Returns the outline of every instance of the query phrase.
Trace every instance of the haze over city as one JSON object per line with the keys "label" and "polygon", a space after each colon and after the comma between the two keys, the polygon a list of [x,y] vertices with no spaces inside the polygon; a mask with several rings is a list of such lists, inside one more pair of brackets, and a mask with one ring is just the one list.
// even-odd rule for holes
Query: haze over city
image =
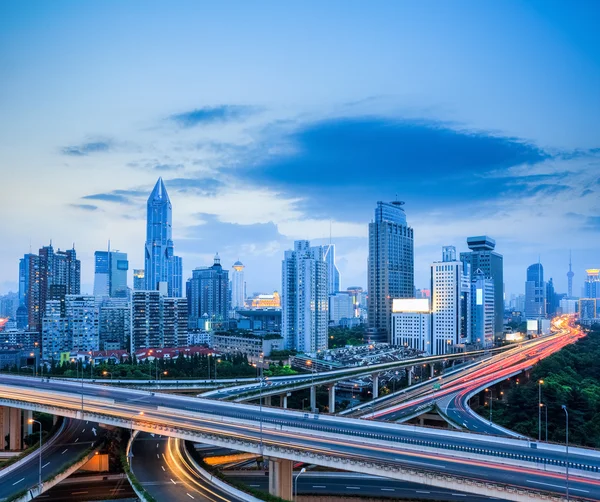
{"label": "haze over city", "polygon": [[403,200],[408,221],[415,233],[415,287],[428,287],[430,263],[439,259],[441,245],[454,245],[462,252],[470,235],[492,235],[504,257],[505,293],[522,293],[526,267],[540,258],[557,291],[566,291],[569,248],[573,252],[574,290],[580,292],[587,268],[598,267],[600,164],[600,36],[594,23],[600,6],[595,2],[503,2],[498,5],[475,2],[425,4],[383,3],[374,8],[356,2],[316,2],[299,6],[271,2],[218,5],[179,2],[176,10],[166,3],[125,2],[2,2],[1,4],[0,60],[4,71],[0,97],[0,153],[3,175],[0,293],[17,290],[17,259],[52,241],[55,248],[70,248],[74,242],[82,263],[82,292],[93,290],[93,252],[108,245],[128,253],[131,269],[144,267],[145,202],[158,176],[163,176],[173,204],[173,238],[187,278],[195,266],[210,265],[217,250],[225,267],[242,259],[249,291],[271,291],[281,286],[281,258],[294,239],[310,239],[314,245],[335,242],[343,286],[366,286],[368,226],[376,200]]}

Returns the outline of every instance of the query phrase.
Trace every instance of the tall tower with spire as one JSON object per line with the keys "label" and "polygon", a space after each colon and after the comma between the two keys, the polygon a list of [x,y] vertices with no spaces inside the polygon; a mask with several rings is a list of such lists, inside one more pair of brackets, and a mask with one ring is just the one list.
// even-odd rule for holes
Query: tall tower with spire
{"label": "tall tower with spire", "polygon": [[168,296],[173,297],[182,297],[182,265],[181,258],[174,255],[174,250],[172,238],[172,206],[165,186],[161,176],[159,178],[149,197],[147,204],[147,228],[145,248],[145,282],[147,290],[157,290],[160,282],[167,282]]}
{"label": "tall tower with spire", "polygon": [[569,258],[569,271],[567,272],[568,284],[568,297],[572,299],[572,289],[574,273],[572,270],[571,254],[571,250],[570,249]]}

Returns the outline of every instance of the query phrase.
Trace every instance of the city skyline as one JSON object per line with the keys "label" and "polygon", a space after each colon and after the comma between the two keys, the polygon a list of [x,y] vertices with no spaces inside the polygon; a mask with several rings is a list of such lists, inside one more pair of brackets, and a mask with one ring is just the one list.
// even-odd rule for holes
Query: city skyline
{"label": "city skyline", "polygon": [[[568,247],[573,249],[574,295],[579,295],[588,268],[598,267],[600,152],[596,132],[599,128],[600,44],[592,23],[597,4],[582,1],[568,7],[540,2],[491,6],[461,1],[458,6],[382,5],[378,12],[335,2],[306,9],[272,6],[271,15],[280,30],[266,30],[261,12],[239,3],[233,12],[218,7],[183,4],[177,11],[160,5],[142,12],[126,5],[55,3],[52,7],[22,2],[0,6],[1,17],[11,20],[0,35],[0,44],[12,47],[4,57],[11,71],[0,100],[4,112],[0,124],[5,191],[1,208],[20,208],[3,221],[3,244],[0,248],[0,294],[19,289],[15,263],[23,254],[52,240],[68,249],[74,240],[82,263],[82,293],[93,291],[93,255],[110,239],[118,250],[128,253],[132,270],[143,268],[144,201],[159,175],[163,176],[176,209],[173,239],[184,264],[183,278],[218,252],[227,268],[239,258],[245,264],[248,291],[273,291],[279,283],[279,257],[297,239],[308,239],[315,245],[328,244],[331,230],[343,284],[367,286],[368,225],[374,201],[404,199],[415,232],[415,287],[427,287],[429,264],[437,259],[442,245],[453,245],[465,252],[464,239],[470,235],[493,235],[505,260],[505,290],[507,295],[523,292],[523,270],[540,256],[557,292],[567,292]],[[183,36],[162,28],[165,18],[181,28]],[[313,28],[311,38],[296,27],[303,22]],[[192,29],[199,18],[206,21],[206,30]],[[216,38],[228,40],[223,44],[209,43]]]}

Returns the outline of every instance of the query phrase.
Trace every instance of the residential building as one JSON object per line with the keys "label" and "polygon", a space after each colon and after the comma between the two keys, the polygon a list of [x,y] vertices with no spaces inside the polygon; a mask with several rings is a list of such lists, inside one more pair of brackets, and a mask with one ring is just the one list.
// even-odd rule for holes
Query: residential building
{"label": "residential building", "polygon": [[504,334],[504,290],[503,267],[503,256],[495,251],[496,242],[492,237],[484,236],[467,237],[467,244],[470,251],[460,253],[460,261],[470,266],[470,273],[480,270],[488,278],[492,279],[494,287],[494,338],[502,338]]}
{"label": "residential building", "polygon": [[530,266],[527,269],[527,279],[525,285],[525,315],[528,320],[540,319],[546,317],[546,285],[543,276],[543,267],[539,262]]}
{"label": "residential building", "polygon": [[143,269],[134,269],[133,272],[133,287],[134,291],[140,291],[145,290],[146,286],[145,281],[145,270]]}
{"label": "residential building", "polygon": [[171,298],[163,297],[161,304],[161,317],[162,347],[183,347],[187,345],[188,341],[188,306],[186,298]]}
{"label": "residential building", "polygon": [[327,348],[328,310],[328,273],[323,246],[311,247],[309,241],[300,240],[294,242],[294,249],[286,251],[282,265],[282,333],[286,349],[295,349],[299,351],[312,353]]}
{"label": "residential building", "polygon": [[470,305],[471,277],[468,263],[456,260],[456,252],[454,246],[445,246],[443,250],[443,258],[451,261],[434,262],[431,266],[432,316],[432,342],[431,355],[442,355],[450,352],[457,345],[471,342],[471,320]]}
{"label": "residential building", "polygon": [[245,296],[244,265],[238,260],[233,265],[233,270],[231,276],[231,309],[234,310],[245,308]]}
{"label": "residential building", "polygon": [[102,297],[127,297],[127,277],[129,265],[127,254],[117,251],[95,251],[94,296]]}
{"label": "residential building", "polygon": [[368,287],[368,321],[371,340],[387,342],[391,341],[391,323],[392,299],[410,298],[414,297],[414,238],[413,229],[408,226],[405,213],[402,207],[404,203],[400,201],[395,201],[388,203],[379,201],[376,208],[373,221],[369,225]]}
{"label": "residential building", "polygon": [[335,251],[335,244],[328,244],[323,246],[324,250],[325,261],[327,262],[328,270],[328,290],[330,294],[340,291],[340,274],[336,264]]}
{"label": "residential building", "polygon": [[278,334],[269,334],[264,336],[260,336],[251,334],[235,334],[217,331],[213,333],[212,340],[212,349],[219,353],[228,354],[237,353],[246,355],[249,359],[258,361],[260,357],[269,357],[274,350],[284,350],[283,338]]}
{"label": "residential building", "polygon": [[396,346],[405,347],[431,354],[431,325],[432,319],[429,299],[415,299],[394,299],[392,309],[392,344]]}
{"label": "residential building", "polygon": [[182,265],[181,258],[174,255],[174,248],[172,238],[172,205],[162,178],[159,178],[147,202],[147,226],[145,250],[145,270],[144,274],[147,291],[157,290],[160,282],[167,283],[169,297],[182,297]]}
{"label": "residential building", "polygon": [[203,315],[207,317],[213,327],[222,326],[226,323],[229,317],[229,272],[221,267],[218,252],[211,267],[200,267],[193,270],[192,276],[186,283],[189,320],[189,328],[204,328]]}
{"label": "residential building", "polygon": [[579,305],[579,301],[576,299],[569,298],[565,298],[560,301],[560,310],[562,314],[569,314],[567,315],[576,314],[578,311]]}
{"label": "residential building", "polygon": [[89,295],[66,295],[65,300],[65,316],[67,320],[67,336],[70,350],[75,351],[95,351],[99,350],[99,339],[98,308],[96,304],[96,297]]}
{"label": "residential building", "polygon": [[130,349],[131,325],[131,301],[127,298],[108,298],[104,297],[98,302],[99,312],[99,345],[101,350]]}
{"label": "residential building", "polygon": [[329,295],[329,325],[339,325],[341,320],[355,318],[355,313],[354,298],[350,292],[346,291],[342,292],[338,292]]}

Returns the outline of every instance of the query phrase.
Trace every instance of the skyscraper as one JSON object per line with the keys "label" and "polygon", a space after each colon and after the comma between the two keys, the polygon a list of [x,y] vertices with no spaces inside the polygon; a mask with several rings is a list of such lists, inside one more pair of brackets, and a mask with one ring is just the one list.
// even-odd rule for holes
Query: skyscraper
{"label": "skyscraper", "polygon": [[374,220],[369,224],[368,290],[368,320],[372,339],[376,341],[391,341],[391,325],[392,303],[393,299],[414,297],[414,254],[413,231],[407,224],[405,212],[402,208],[403,202],[395,201],[388,203],[379,201],[375,210]]}
{"label": "skyscraper", "polygon": [[600,269],[587,269],[586,271],[587,277],[584,283],[584,289],[583,293],[585,298],[600,298]]}
{"label": "skyscraper", "polygon": [[157,290],[160,282],[167,283],[169,297],[182,297],[182,269],[181,258],[174,255],[172,236],[172,205],[161,176],[157,182],[147,202],[147,232],[145,248],[145,278],[147,291]]}
{"label": "skyscraper", "polygon": [[431,306],[432,318],[432,336],[431,351],[427,350],[433,355],[442,355],[450,352],[453,347],[470,341],[470,297],[471,283],[469,265],[456,260],[456,249],[452,246],[445,246],[443,250],[443,259],[448,261],[434,262],[431,266],[431,282],[432,302]]}
{"label": "skyscraper", "polygon": [[133,272],[133,287],[134,291],[138,291],[145,290],[146,286],[145,281],[145,270],[143,269],[134,269]]}
{"label": "skyscraper", "polygon": [[309,241],[302,240],[294,242],[294,249],[285,251],[284,259],[282,263],[282,292],[281,296],[282,310],[282,334],[286,349],[295,349],[299,351],[312,353],[327,348],[328,316],[328,275],[324,246],[317,246],[311,247]]}
{"label": "skyscraper", "polygon": [[335,244],[328,244],[323,246],[325,255],[325,260],[328,266],[328,286],[329,294],[333,294],[340,291],[340,275],[339,270],[336,265],[335,252]]}
{"label": "skyscraper", "polygon": [[211,267],[201,267],[197,268],[192,271],[192,277],[186,282],[189,322],[189,328],[196,328],[201,327],[202,317],[206,314],[211,323],[222,324],[228,320],[230,307],[229,296],[229,272],[221,267],[219,255],[217,254]]}
{"label": "skyscraper", "polygon": [[232,310],[240,309],[244,308],[245,294],[244,265],[240,261],[236,261],[233,265],[233,270],[231,280],[231,306]]}
{"label": "skyscraper", "polygon": [[470,265],[471,275],[480,270],[487,277],[492,279],[494,287],[494,336],[502,339],[504,331],[504,291],[503,268],[503,256],[495,251],[495,240],[488,236],[476,236],[467,238],[467,245],[471,251],[460,253],[460,260]]}
{"label": "skyscraper", "polygon": [[122,253],[117,251],[95,251],[94,296],[125,297],[127,294],[127,275],[129,264],[126,253]]}
{"label": "skyscraper", "polygon": [[525,317],[530,320],[546,318],[546,285],[543,276],[543,267],[539,262],[530,266],[527,269],[527,273],[525,287]]}
{"label": "skyscraper", "polygon": [[548,316],[553,316],[556,312],[558,306],[557,303],[555,290],[553,280],[551,277],[546,284],[546,312]]}
{"label": "skyscraper", "polygon": [[495,300],[495,295],[493,279],[486,276],[480,269],[471,275],[471,341],[479,347],[489,348],[493,346],[495,325],[495,312],[494,308]]}

